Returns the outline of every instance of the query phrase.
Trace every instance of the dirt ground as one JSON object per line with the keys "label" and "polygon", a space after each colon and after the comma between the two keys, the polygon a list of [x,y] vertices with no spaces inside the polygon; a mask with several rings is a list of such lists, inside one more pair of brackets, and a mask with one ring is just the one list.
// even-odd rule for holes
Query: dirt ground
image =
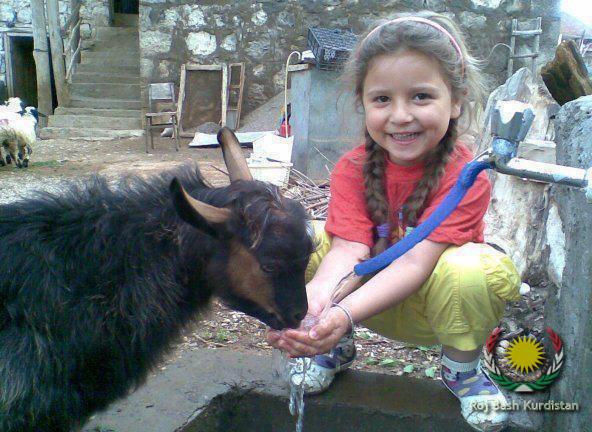
{"label": "dirt ground", "polygon": [[[160,139],[155,136],[156,149],[146,154],[144,138],[107,141],[86,141],[56,140],[40,141],[35,145],[30,166],[25,169],[18,169],[14,166],[0,167],[0,203],[10,202],[34,189],[49,189],[60,190],[60,183],[69,179],[82,179],[91,174],[96,173],[114,178],[131,173],[146,175],[163,171],[183,163],[197,163],[205,177],[216,187],[228,183],[226,175],[221,172],[224,167],[219,148],[192,149],[187,146],[189,140],[183,140],[180,151],[175,151],[173,143],[170,139]],[[243,314],[229,310],[215,301],[210,311],[193,327],[185,330],[179,344],[161,367],[165,367],[184,351],[207,347],[212,349],[223,347],[243,352],[262,353],[271,353],[272,349],[264,340],[265,326],[256,320]],[[352,368],[398,375],[407,374],[411,376],[437,380],[438,370],[439,346],[415,346],[386,339],[359,326],[356,332],[356,344],[358,351],[358,360]],[[542,309],[544,301],[544,291],[533,290],[520,302],[509,306],[505,322],[509,331],[521,331],[517,324],[527,322],[530,329],[542,326]]]}

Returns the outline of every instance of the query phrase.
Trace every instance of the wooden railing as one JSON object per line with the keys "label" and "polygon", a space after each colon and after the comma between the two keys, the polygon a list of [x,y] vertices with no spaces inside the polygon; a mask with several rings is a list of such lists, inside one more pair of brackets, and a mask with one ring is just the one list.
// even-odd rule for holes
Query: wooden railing
{"label": "wooden railing", "polygon": [[67,40],[65,43],[64,55],[67,59],[69,56],[69,61],[66,66],[66,80],[70,82],[72,76],[76,69],[76,65],[80,62],[80,54],[82,43],[80,28],[83,24],[91,26],[88,22],[83,23],[80,14],[80,4],[78,1],[72,11],[72,12],[65,25],[65,31],[68,36]]}

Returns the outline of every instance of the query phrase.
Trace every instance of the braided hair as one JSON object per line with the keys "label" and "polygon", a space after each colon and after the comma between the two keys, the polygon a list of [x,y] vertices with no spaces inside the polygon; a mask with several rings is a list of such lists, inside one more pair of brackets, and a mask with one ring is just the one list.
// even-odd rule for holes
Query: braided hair
{"label": "braided hair", "polygon": [[[403,21],[392,24],[385,21],[379,22],[360,41],[346,64],[343,79],[355,89],[357,104],[362,105],[362,101],[364,81],[372,60],[380,55],[397,54],[411,49],[437,59],[446,78],[451,87],[452,97],[461,102],[461,117],[469,115],[468,128],[477,118],[478,110],[469,108],[484,99],[485,80],[479,70],[479,61],[470,55],[458,26],[447,17],[430,11],[423,11],[411,15],[429,19],[447,30],[458,44],[458,51],[448,37],[443,37],[442,32],[432,26],[416,21]],[[458,120],[451,119],[446,133],[436,147],[427,154],[424,160],[424,174],[403,206],[403,223],[408,226],[414,226],[419,218],[432,191],[437,188],[455,148],[455,144],[459,135]],[[386,151],[373,141],[366,128],[365,135],[365,157],[363,169],[366,206],[373,224],[377,227],[392,222],[385,190]],[[376,241],[372,251],[373,256],[381,252],[388,247],[388,240],[376,231],[375,236]],[[399,14],[394,18],[408,16],[410,14]]]}

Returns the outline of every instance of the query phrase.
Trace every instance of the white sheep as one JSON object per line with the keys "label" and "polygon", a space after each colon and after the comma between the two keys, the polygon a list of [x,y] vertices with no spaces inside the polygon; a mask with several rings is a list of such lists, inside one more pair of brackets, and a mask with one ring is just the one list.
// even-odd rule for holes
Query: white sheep
{"label": "white sheep", "polygon": [[[22,101],[18,98],[10,98],[4,105],[0,106],[0,166],[10,163],[14,160],[18,168],[27,167],[29,163],[29,156],[32,152],[31,146],[35,143],[36,139],[37,110],[33,107],[28,107],[23,110],[23,106]],[[5,157],[3,150],[9,153]]]}

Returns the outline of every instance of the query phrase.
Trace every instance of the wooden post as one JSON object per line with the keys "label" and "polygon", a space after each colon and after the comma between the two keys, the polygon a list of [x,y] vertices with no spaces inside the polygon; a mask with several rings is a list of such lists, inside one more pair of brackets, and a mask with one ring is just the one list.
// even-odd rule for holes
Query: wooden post
{"label": "wooden post", "polygon": [[517,29],[518,25],[517,23],[517,19],[513,19],[512,22],[511,38],[510,45],[510,56],[508,61],[507,76],[508,79],[512,76],[513,72],[513,64],[516,46],[515,45],[515,36],[514,34]]}
{"label": "wooden post", "polygon": [[[51,80],[46,29],[45,9],[43,0],[31,0],[32,26],[34,41],[34,50],[33,54],[36,67],[37,88],[38,98],[38,111],[46,115],[53,114],[52,103]],[[44,117],[40,117],[40,126],[45,127],[46,121]]]}
{"label": "wooden post", "polygon": [[51,48],[54,79],[56,89],[58,105],[61,106],[65,105],[65,100],[66,96],[65,91],[65,70],[63,50],[63,45],[60,28],[59,17],[59,9],[58,0],[47,0],[47,16],[50,42]]}

